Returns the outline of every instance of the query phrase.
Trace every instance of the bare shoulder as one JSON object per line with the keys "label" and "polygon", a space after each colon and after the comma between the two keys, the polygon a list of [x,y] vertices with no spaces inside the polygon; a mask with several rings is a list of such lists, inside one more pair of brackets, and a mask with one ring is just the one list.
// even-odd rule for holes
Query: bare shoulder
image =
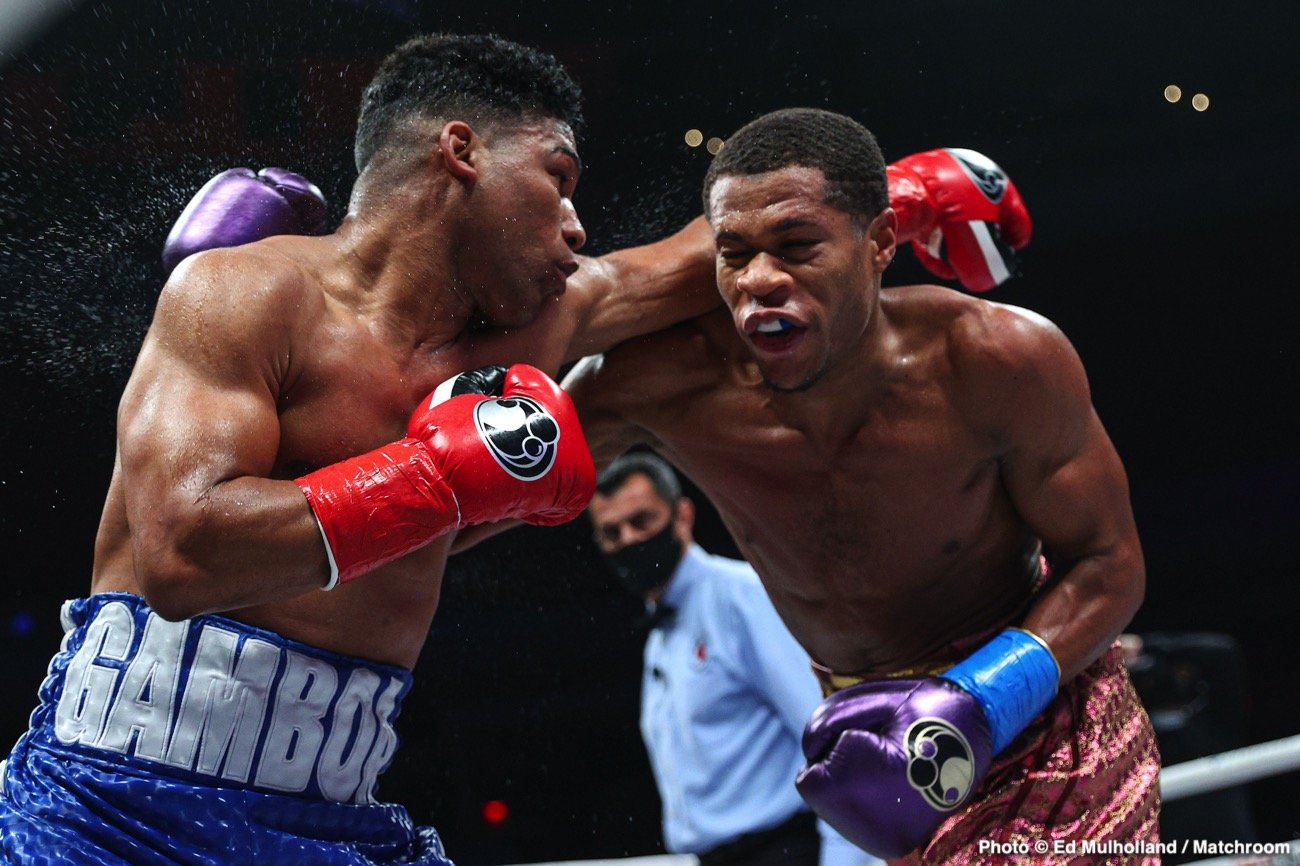
{"label": "bare shoulder", "polygon": [[313,284],[298,258],[287,254],[277,245],[262,243],[227,249],[214,249],[190,256],[177,267],[159,295],[159,312],[181,312],[200,321],[215,320],[220,321],[271,318],[266,314],[298,310],[322,299],[319,287]]}
{"label": "bare shoulder", "polygon": [[972,373],[981,377],[1020,376],[1035,372],[1046,372],[1062,363],[1071,364],[1078,359],[1069,341],[1058,326],[1042,315],[1024,308],[995,302],[939,286],[907,286],[882,292],[882,303],[891,320],[910,343],[941,348],[955,373]]}
{"label": "bare shoulder", "polygon": [[1015,418],[1027,422],[1050,413],[1069,419],[1080,419],[1092,402],[1083,364],[1068,338],[1056,324],[1032,310],[988,300],[938,286],[911,286],[882,291],[882,306],[901,336],[909,353],[932,361],[926,368],[943,381],[954,402],[968,419],[981,428],[1004,431]]}
{"label": "bare shoulder", "polygon": [[969,363],[976,365],[989,364],[992,372],[1001,366],[1009,372],[1042,371],[1075,359],[1074,349],[1061,329],[1046,317],[1025,308],[970,297],[967,307],[956,321],[952,334],[953,351]]}
{"label": "bare shoulder", "polygon": [[266,243],[199,253],[181,262],[161,292],[137,368],[146,371],[152,361],[204,369],[217,376],[223,371],[244,380],[251,374],[282,377],[286,373],[294,345],[307,339],[305,333],[325,309],[324,293],[302,264],[273,245]]}
{"label": "bare shoulder", "polygon": [[1091,411],[1091,395],[1084,366],[1069,339],[1055,323],[1032,310],[953,292],[933,300],[942,312],[935,320],[943,323],[948,366],[953,376],[955,399],[968,418],[1010,442],[1038,427],[1044,436],[1048,418],[1054,419],[1062,430],[1080,430]]}

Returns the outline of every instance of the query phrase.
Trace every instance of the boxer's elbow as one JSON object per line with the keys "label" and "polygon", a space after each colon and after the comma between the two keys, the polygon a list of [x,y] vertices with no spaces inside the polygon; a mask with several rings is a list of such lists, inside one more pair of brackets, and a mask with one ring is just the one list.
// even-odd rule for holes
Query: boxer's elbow
{"label": "boxer's elbow", "polygon": [[1109,610],[1109,618],[1121,629],[1127,626],[1137,612],[1145,598],[1146,578],[1145,565],[1140,546],[1135,538],[1116,543],[1098,563],[1100,567],[1091,573],[1091,594]]}
{"label": "boxer's elbow", "polygon": [[137,555],[135,572],[140,593],[152,610],[165,620],[180,621],[211,610],[211,605],[199,596],[204,580],[202,569],[177,552],[155,549]]}
{"label": "boxer's elbow", "polygon": [[198,541],[195,527],[177,522],[159,524],[153,532],[137,532],[135,536],[135,573],[140,593],[150,607],[161,617],[170,621],[179,621],[219,608],[210,594],[220,585],[200,553],[206,546]]}
{"label": "boxer's elbow", "polygon": [[179,622],[187,620],[204,612],[201,608],[197,608],[191,605],[183,604],[174,604],[168,596],[155,593],[147,593],[143,596],[150,607],[161,619],[172,622]]}
{"label": "boxer's elbow", "polygon": [[1116,634],[1129,624],[1144,600],[1146,580],[1145,567],[1140,547],[1135,540],[1117,539],[1105,545],[1100,545],[1078,558],[1066,557],[1055,561],[1052,569],[1061,575],[1061,587],[1072,611],[1087,612],[1088,618],[1097,620],[1098,628],[1111,629]]}
{"label": "boxer's elbow", "polygon": [[199,583],[197,569],[161,556],[154,556],[143,561],[137,560],[136,575],[141,595],[152,610],[165,620],[180,621],[207,611],[211,607],[201,602],[196,588]]}
{"label": "boxer's elbow", "polygon": [[1129,620],[1135,615],[1145,599],[1146,581],[1146,574],[1144,558],[1139,544],[1135,539],[1132,543],[1129,550],[1125,555],[1125,572],[1128,576],[1123,582],[1121,592],[1127,604],[1129,612]]}

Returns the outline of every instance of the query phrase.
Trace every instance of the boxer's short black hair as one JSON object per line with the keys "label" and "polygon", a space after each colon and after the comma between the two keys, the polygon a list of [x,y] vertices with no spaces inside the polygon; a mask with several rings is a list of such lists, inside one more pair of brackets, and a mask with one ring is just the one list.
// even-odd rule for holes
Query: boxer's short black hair
{"label": "boxer's short black hair", "polygon": [[355,143],[355,158],[358,172],[362,171],[399,123],[414,116],[448,120],[458,118],[470,121],[517,121],[532,116],[553,118],[567,124],[577,136],[582,125],[581,91],[555,56],[493,35],[430,34],[413,38],[394,50],[383,61],[362,96]]}
{"label": "boxer's short black hair", "polygon": [[623,486],[631,476],[638,474],[645,475],[650,481],[657,495],[670,506],[674,505],[682,495],[681,483],[673,469],[666,461],[651,453],[638,451],[625,454],[614,460],[598,477],[596,486],[597,492],[604,496],[608,496]]}
{"label": "boxer's short black hair", "polygon": [[755,175],[793,166],[803,166],[820,169],[826,178],[826,203],[848,213],[864,226],[889,205],[885,160],[874,135],[858,122],[844,115],[816,108],[790,108],[768,113],[743,126],[727,139],[707,170],[703,190],[704,211],[709,214],[711,188],[720,177],[731,175]]}

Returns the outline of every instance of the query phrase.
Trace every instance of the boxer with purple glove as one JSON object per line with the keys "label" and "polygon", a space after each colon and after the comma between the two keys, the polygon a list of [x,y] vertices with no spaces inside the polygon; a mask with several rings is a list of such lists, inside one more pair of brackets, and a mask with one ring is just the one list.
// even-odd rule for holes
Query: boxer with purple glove
{"label": "boxer with purple glove", "polygon": [[834,693],[817,708],[804,733],[804,749],[808,762],[795,783],[806,801],[838,832],[865,850],[883,857],[899,857],[914,849],[977,788],[992,760],[1053,700],[1059,684],[1060,668],[1045,642],[1026,630],[1006,629],[966,659],[938,677],[887,679],[853,686]]}
{"label": "boxer with purple glove", "polygon": [[162,262],[168,275],[186,257],[202,250],[236,246],[277,235],[320,235],[327,231],[327,202],[319,188],[302,176],[282,168],[268,167],[256,172],[239,166],[214,175],[192,198],[171,230],[164,244]]}
{"label": "boxer with purple glove", "polygon": [[598,466],[636,445],[660,450],[715,503],[742,554],[753,564],[785,625],[807,651],[830,696],[806,728],[800,790],[813,809],[851,841],[909,866],[988,864],[988,840],[1028,845],[1083,838],[1147,844],[1158,839],[1158,756],[1152,729],[1112,644],[1140,605],[1146,576],[1124,468],[1095,410],[1081,359],[1059,328],[1035,313],[936,285],[883,286],[900,243],[917,242],[923,262],[975,292],[998,284],[1014,265],[1000,245],[1017,249],[1029,239],[1029,217],[1005,174],[986,158],[962,150],[931,150],[888,165],[872,134],[850,117],[798,107],[764,114],[730,136],[705,175],[703,199],[717,249],[715,277],[726,308],[581,362],[566,378]]}

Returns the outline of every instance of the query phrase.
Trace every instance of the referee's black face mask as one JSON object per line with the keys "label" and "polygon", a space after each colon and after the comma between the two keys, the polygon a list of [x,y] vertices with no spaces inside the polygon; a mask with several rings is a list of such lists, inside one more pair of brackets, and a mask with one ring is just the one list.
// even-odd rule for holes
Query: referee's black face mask
{"label": "referee's black face mask", "polygon": [[613,553],[604,554],[620,583],[630,592],[642,600],[668,582],[684,554],[684,547],[674,534],[678,506],[674,506],[667,523],[658,533],[640,542],[629,545]]}

